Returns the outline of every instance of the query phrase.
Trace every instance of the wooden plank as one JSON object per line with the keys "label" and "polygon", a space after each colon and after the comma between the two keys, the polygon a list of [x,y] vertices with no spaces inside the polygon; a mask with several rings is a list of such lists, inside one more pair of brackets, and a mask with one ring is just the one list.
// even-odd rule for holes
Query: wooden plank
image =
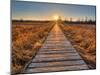
{"label": "wooden plank", "polygon": [[76,60],[72,61],[59,61],[55,62],[57,61],[49,62],[40,62],[32,63],[28,66],[32,68],[41,67],[47,67],[60,66],[71,66],[80,65],[84,65],[86,63],[82,60]]}
{"label": "wooden plank", "polygon": [[68,53],[64,54],[66,53],[62,54],[58,54],[54,53],[56,54],[39,54],[35,57],[64,57],[75,56],[79,56],[79,54],[77,53]]}
{"label": "wooden plank", "polygon": [[65,51],[70,50],[76,50],[74,48],[70,48],[60,47],[42,47],[41,49],[43,50],[50,49],[48,50],[52,49],[51,50],[55,49],[58,50],[56,49],[61,50],[67,50]]}
{"label": "wooden plank", "polygon": [[71,46],[67,43],[62,42],[58,43],[54,42],[49,43],[51,42],[47,43],[49,42],[45,43],[44,43],[43,47],[45,45],[59,45],[57,46],[62,45]]}
{"label": "wooden plank", "polygon": [[41,55],[42,54],[49,54],[47,55],[52,54],[73,54],[71,55],[76,54],[78,53],[74,52],[55,52],[57,53],[53,52],[52,53],[46,52],[38,52],[37,54]]}
{"label": "wooden plank", "polygon": [[64,46],[69,47],[73,47],[71,45],[67,44],[59,43],[61,44],[53,43],[51,44],[44,44],[44,46],[62,46],[62,47]]}
{"label": "wooden plank", "polygon": [[[58,50],[56,51],[61,50],[61,51],[64,50],[69,50],[71,49],[61,48],[56,48],[58,47],[52,48],[43,48],[43,47],[39,50],[43,50],[41,51],[46,50]],[[75,50],[74,47],[73,50]]]}
{"label": "wooden plank", "polygon": [[40,51],[42,52],[38,52],[38,54],[52,54],[57,53],[55,54],[62,53],[60,54],[67,53],[76,53],[76,51],[48,51],[44,52],[46,51]]}
{"label": "wooden plank", "polygon": [[84,70],[88,69],[87,65],[77,65],[75,66],[62,66],[58,67],[60,66],[53,67],[49,67],[35,68],[28,68],[26,71],[26,73],[33,73],[46,72],[52,72],[65,71],[71,71],[75,70],[73,71],[78,70]]}
{"label": "wooden plank", "polygon": [[59,55],[57,54],[66,55],[79,55],[79,54],[75,52],[71,53],[66,53],[68,52],[64,53],[66,52],[62,53],[51,53],[53,54],[47,53],[36,53],[39,55],[57,55],[55,54]]}
{"label": "wooden plank", "polygon": [[42,49],[43,48],[48,47],[49,48],[53,47],[56,48],[60,48],[58,47],[65,48],[71,48],[75,49],[70,45],[64,44],[60,45],[54,44],[50,46],[51,45],[45,45],[47,44],[43,45]]}
{"label": "wooden plank", "polygon": [[58,55],[60,56],[56,55],[55,56],[49,55],[42,55],[44,56],[39,55],[35,57],[37,59],[44,60],[48,58],[49,59],[54,59],[52,60],[61,59],[65,59],[63,58],[68,59],[78,59],[82,58],[78,55],[73,55],[69,56],[71,55],[67,56],[68,55],[64,56],[66,55],[60,55],[62,56]]}
{"label": "wooden plank", "polygon": [[55,48],[47,49],[49,48],[45,48],[41,50],[41,52],[44,51],[44,52],[47,51],[67,51],[65,52],[70,51],[74,51],[75,52],[77,50],[73,49],[64,49],[60,48],[56,49]]}
{"label": "wooden plank", "polygon": [[68,50],[61,50],[63,51],[57,50],[59,51],[55,51],[51,50],[53,51],[40,51],[37,53],[75,53],[77,51],[70,50],[66,51]]}
{"label": "wooden plank", "polygon": [[58,45],[59,46],[60,45],[61,46],[65,45],[63,46],[73,46],[69,44],[71,43],[65,42],[47,42],[43,44],[45,45],[43,46],[47,45],[48,46],[52,45],[50,46],[54,45]]}
{"label": "wooden plank", "polygon": [[61,61],[66,60],[71,60],[75,59],[78,60],[83,59],[79,57],[81,56],[71,56],[69,57],[52,57],[54,58],[50,57],[45,58],[47,57],[43,58],[45,57],[37,57],[32,60],[32,62],[36,62],[49,61],[58,61],[59,59],[59,61],[63,60]]}

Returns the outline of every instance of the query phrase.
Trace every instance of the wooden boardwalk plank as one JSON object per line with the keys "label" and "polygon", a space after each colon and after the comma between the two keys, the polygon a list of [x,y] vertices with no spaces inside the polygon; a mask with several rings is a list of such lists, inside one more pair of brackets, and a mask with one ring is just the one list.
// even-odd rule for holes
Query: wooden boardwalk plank
{"label": "wooden boardwalk plank", "polygon": [[33,62],[37,61],[36,62],[49,61],[55,61],[60,60],[58,61],[65,60],[70,60],[77,59],[75,60],[80,59],[81,59],[80,56],[70,56],[68,57],[64,56],[62,57],[52,57],[54,58],[50,57],[37,57],[33,59]]}
{"label": "wooden boardwalk plank", "polygon": [[66,56],[73,55],[77,55],[79,54],[75,52],[73,53],[50,53],[52,54],[48,53],[38,53],[38,55],[53,55],[51,56],[56,55],[68,55]]}
{"label": "wooden boardwalk plank", "polygon": [[32,63],[28,66],[32,68],[33,66],[33,68],[40,67],[48,67],[53,66],[51,67],[56,66],[63,66],[61,65],[65,66],[63,65],[67,66],[80,65],[84,64],[82,65],[86,64],[82,61],[84,60],[77,60],[75,61],[58,61],[46,62],[40,62]]}
{"label": "wooden boardwalk plank", "polygon": [[37,53],[42,53],[46,54],[47,53],[51,54],[56,53],[76,53],[76,51],[70,51],[64,50],[66,51],[61,51],[57,50],[59,51],[42,51]]}
{"label": "wooden boardwalk plank", "polygon": [[26,73],[35,73],[48,72],[52,72],[65,71],[69,71],[82,70],[86,70],[88,68],[87,65],[77,65],[75,66],[59,66],[61,67],[58,66],[54,67],[56,66],[52,67],[48,67],[36,68],[30,68],[26,70]]}
{"label": "wooden boardwalk plank", "polygon": [[44,58],[42,57],[47,58],[60,57],[67,57],[76,56],[80,56],[76,53],[75,53],[67,54],[69,53],[63,54],[58,54],[54,53],[56,54],[49,54],[45,55],[47,54],[43,55],[45,54],[41,54],[37,56],[36,55],[36,59],[37,57]]}

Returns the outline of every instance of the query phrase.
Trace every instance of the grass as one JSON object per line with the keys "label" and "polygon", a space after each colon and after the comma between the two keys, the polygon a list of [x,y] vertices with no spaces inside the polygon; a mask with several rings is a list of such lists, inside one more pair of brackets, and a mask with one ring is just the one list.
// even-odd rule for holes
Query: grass
{"label": "grass", "polygon": [[61,27],[66,37],[70,40],[72,44],[76,49],[82,57],[86,62],[88,65],[90,69],[95,69],[96,67],[96,29],[95,25],[80,24],[70,24],[72,25],[68,24],[69,25],[65,24],[63,25],[61,25]]}
{"label": "grass", "polygon": [[38,23],[30,22],[12,22],[12,59],[11,68],[12,74],[17,74],[22,72],[25,66],[29,61],[30,60],[31,60],[34,55],[35,57],[36,52],[38,51],[41,46],[43,42],[47,36],[53,25],[53,23],[49,22],[44,23],[40,22],[41,23],[37,22]]}

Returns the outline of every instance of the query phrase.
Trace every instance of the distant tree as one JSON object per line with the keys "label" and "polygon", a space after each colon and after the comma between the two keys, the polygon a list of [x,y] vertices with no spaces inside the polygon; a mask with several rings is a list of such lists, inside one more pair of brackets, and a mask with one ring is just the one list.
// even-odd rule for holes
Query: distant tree
{"label": "distant tree", "polygon": [[88,19],[86,15],[85,20],[85,22],[89,21],[86,19]]}
{"label": "distant tree", "polygon": [[23,20],[21,17],[20,21],[22,22]]}
{"label": "distant tree", "polygon": [[70,22],[72,22],[72,18],[70,18]]}

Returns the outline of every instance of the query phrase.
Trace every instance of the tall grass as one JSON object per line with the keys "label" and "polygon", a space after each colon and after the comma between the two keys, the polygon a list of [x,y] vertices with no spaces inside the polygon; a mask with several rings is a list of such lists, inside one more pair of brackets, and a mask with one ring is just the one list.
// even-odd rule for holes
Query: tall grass
{"label": "tall grass", "polygon": [[86,62],[88,65],[90,69],[95,69],[96,67],[96,29],[95,25],[79,24],[77,25],[73,24],[69,25],[66,24],[62,25],[61,26],[61,27],[63,31],[64,32],[66,37],[70,40],[73,45],[82,57]]}
{"label": "tall grass", "polygon": [[30,25],[26,25],[25,26],[26,22],[21,23],[17,22],[19,23],[13,23],[12,28],[12,62],[11,64],[12,74],[21,73],[21,72],[25,66],[28,61],[32,59],[33,55],[34,57],[36,53],[41,46],[43,41],[44,41],[49,32],[53,25],[52,23],[34,23],[36,24],[32,23],[34,24],[31,23],[31,25],[29,24]]}

